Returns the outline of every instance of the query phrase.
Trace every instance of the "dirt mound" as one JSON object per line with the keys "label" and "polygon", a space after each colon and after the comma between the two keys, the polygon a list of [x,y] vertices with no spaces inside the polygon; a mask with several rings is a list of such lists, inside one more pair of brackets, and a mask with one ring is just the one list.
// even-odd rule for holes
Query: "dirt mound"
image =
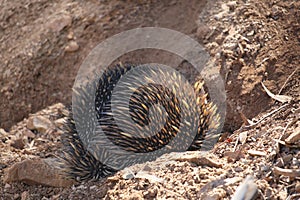
{"label": "dirt mound", "polygon": [[174,29],[190,35],[195,30],[197,16],[205,4],[205,1],[191,1],[187,3],[180,2],[138,1],[78,1],[74,2],[69,0],[52,2],[46,1],[28,1],[18,2],[7,2],[0,9],[0,36],[1,40],[0,47],[0,84],[1,88],[0,103],[0,127],[7,129],[28,115],[54,103],[62,102],[69,105],[71,101],[71,91],[79,66],[90,51],[104,39],[122,31],[137,27],[152,26],[157,26]]}
{"label": "dirt mound", "polygon": [[225,130],[234,130],[242,124],[241,113],[248,118],[252,118],[261,112],[266,110],[272,105],[272,101],[266,94],[262,87],[261,82],[265,84],[268,89],[277,94],[284,94],[291,95],[298,99],[300,94],[299,79],[299,53],[300,48],[299,43],[299,2],[254,1],[250,1],[246,4],[239,2],[231,1],[220,5],[221,11],[211,13],[209,19],[202,17],[210,22],[211,32],[203,37],[207,47],[213,56],[213,63],[220,68],[226,84],[227,98],[227,117]]}

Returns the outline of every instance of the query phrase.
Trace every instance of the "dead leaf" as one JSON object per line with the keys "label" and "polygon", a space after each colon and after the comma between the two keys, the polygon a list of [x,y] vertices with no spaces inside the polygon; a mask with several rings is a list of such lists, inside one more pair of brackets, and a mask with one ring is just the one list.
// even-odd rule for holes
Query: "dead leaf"
{"label": "dead leaf", "polygon": [[255,199],[258,189],[257,185],[255,184],[254,179],[252,176],[247,176],[243,182],[240,185],[237,189],[234,195],[233,194],[232,200],[248,200]]}
{"label": "dead leaf", "polygon": [[243,131],[245,132],[241,132],[239,135],[239,141],[240,141],[242,145],[246,143],[247,139],[247,131]]}
{"label": "dead leaf", "polygon": [[298,169],[285,169],[277,167],[274,167],[274,173],[278,175],[282,175],[292,177],[300,177],[300,170]]}
{"label": "dead leaf", "polygon": [[267,94],[272,98],[282,103],[289,102],[293,99],[292,97],[284,95],[276,95],[274,94],[266,88],[264,84],[261,82],[262,85]]}

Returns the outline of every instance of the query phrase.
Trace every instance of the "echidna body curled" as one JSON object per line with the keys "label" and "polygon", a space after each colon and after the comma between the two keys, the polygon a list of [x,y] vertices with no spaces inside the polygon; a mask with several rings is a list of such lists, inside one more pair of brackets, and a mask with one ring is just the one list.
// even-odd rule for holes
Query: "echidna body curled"
{"label": "echidna body curled", "polygon": [[123,168],[133,164],[152,160],[165,153],[173,151],[196,150],[200,149],[203,140],[214,135],[207,132],[217,130],[219,117],[213,104],[208,102],[202,87],[204,83],[200,80],[195,81],[192,85],[181,76],[179,72],[172,70],[163,70],[161,66],[155,67],[144,65],[140,66],[128,65],[116,65],[104,71],[97,79],[82,87],[75,89],[78,99],[73,100],[73,110],[66,114],[67,120],[64,130],[64,137],[63,142],[65,147],[62,158],[63,162],[62,166],[68,176],[77,180],[96,180],[110,175]]}

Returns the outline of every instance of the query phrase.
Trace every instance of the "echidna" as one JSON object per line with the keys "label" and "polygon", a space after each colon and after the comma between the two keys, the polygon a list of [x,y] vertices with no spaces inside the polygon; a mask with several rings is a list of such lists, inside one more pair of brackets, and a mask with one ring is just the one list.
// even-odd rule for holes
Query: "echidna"
{"label": "echidna", "polygon": [[[204,83],[200,80],[195,81],[191,90],[187,89],[191,84],[182,77],[178,71],[146,65],[137,66],[129,65],[116,65],[105,70],[96,81],[76,90],[79,99],[73,106],[73,110],[66,114],[67,120],[64,131],[63,143],[65,147],[62,158],[64,170],[68,176],[77,180],[97,180],[112,174],[121,169],[135,163],[152,160],[165,153],[172,151],[196,150],[201,148],[202,141],[207,137],[209,130],[217,129],[219,125],[219,118],[214,105],[208,102],[202,87]],[[90,90],[94,86],[96,90]],[[95,118],[91,117],[94,113]]]}

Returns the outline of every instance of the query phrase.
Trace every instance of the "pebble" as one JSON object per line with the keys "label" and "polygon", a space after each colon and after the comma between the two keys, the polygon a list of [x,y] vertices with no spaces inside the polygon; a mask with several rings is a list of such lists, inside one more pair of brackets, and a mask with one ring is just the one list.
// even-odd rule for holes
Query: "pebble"
{"label": "pebble", "polygon": [[91,186],[90,185],[90,190],[98,189],[97,188],[97,186],[95,185]]}
{"label": "pebble", "polygon": [[243,131],[245,132],[241,132],[239,135],[239,141],[243,144],[245,144],[247,140],[247,131]]}
{"label": "pebble", "polygon": [[79,48],[79,46],[76,41],[70,41],[66,47],[65,46],[65,51],[68,52],[74,52],[78,50]]}
{"label": "pebble", "polygon": [[233,170],[236,172],[242,172],[243,170],[243,168],[241,167],[237,167]]}
{"label": "pebble", "polygon": [[73,32],[69,32],[67,36],[68,39],[70,40],[74,39],[74,33]]}
{"label": "pebble", "polygon": [[250,149],[252,150],[248,150],[248,153],[252,156],[266,156],[267,154],[265,152],[261,151],[254,150]]}
{"label": "pebble", "polygon": [[51,121],[48,119],[42,116],[31,116],[28,120],[27,124],[27,128],[31,130],[36,130],[40,132],[41,133],[46,133],[46,131],[50,129],[53,125]]}
{"label": "pebble", "polygon": [[66,120],[64,118],[60,118],[56,120],[55,119],[54,123],[57,127],[62,128],[65,124]]}
{"label": "pebble", "polygon": [[29,197],[29,192],[27,191],[23,191],[25,192],[22,192],[21,196],[21,200],[27,200]]}
{"label": "pebble", "polygon": [[25,145],[25,142],[23,138],[19,138],[17,139],[12,141],[11,146],[17,149],[24,149]]}
{"label": "pebble", "polygon": [[134,174],[130,172],[125,172],[122,176],[123,179],[128,180],[134,178]]}
{"label": "pebble", "polygon": [[6,189],[7,189],[11,188],[11,185],[7,183],[6,183],[4,187]]}

